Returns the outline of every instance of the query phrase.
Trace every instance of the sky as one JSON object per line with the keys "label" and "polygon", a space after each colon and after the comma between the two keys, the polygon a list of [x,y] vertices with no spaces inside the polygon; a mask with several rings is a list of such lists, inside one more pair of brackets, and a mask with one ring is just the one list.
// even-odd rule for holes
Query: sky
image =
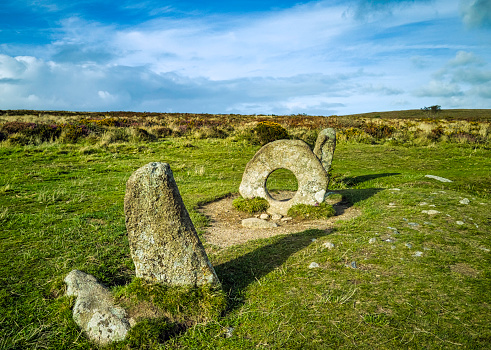
{"label": "sky", "polygon": [[438,104],[443,109],[466,108],[476,109],[491,108],[491,0],[341,0],[307,1],[268,0],[229,1],[165,0],[0,0],[0,109],[21,109],[87,111],[121,111],[236,114],[276,114],[341,115],[382,111],[415,109]]}

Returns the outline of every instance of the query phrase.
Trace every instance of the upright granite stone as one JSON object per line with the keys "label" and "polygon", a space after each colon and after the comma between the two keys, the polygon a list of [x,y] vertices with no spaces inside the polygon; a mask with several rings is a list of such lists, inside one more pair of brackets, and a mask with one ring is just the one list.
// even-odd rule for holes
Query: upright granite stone
{"label": "upright granite stone", "polygon": [[106,345],[114,341],[123,341],[130,329],[130,324],[126,316],[125,310],[115,304],[110,292],[105,287],[98,283],[95,277],[78,270],[73,270],[66,276],[65,281],[67,285],[67,290],[66,295],[77,297],[73,310],[73,316],[74,320],[77,324],[92,341],[100,345]]}
{"label": "upright granite stone", "polygon": [[322,130],[321,131],[317,138],[313,153],[314,153],[321,162],[328,175],[330,171],[336,144],[336,131],[332,128],[327,128]]}
{"label": "upright granite stone", "polygon": [[152,162],[135,171],[127,182],[124,206],[128,236],[131,254],[136,268],[136,276],[152,282],[178,286],[199,286],[207,284],[218,284],[219,280],[196,233],[194,226],[184,205],[169,165],[166,163]]}

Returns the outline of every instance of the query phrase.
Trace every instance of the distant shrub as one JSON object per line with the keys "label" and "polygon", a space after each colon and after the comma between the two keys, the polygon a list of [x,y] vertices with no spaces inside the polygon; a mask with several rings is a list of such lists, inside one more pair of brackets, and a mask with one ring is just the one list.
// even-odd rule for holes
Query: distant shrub
{"label": "distant shrub", "polygon": [[246,199],[242,197],[238,197],[233,201],[233,205],[237,210],[249,213],[251,214],[265,211],[269,206],[269,203],[263,198],[258,197],[250,199]]}
{"label": "distant shrub", "polygon": [[457,132],[456,132],[449,135],[451,140],[452,140],[458,143],[470,144],[479,143],[481,142],[479,135],[475,135],[467,132],[461,131]]}
{"label": "distant shrub", "polygon": [[431,130],[428,136],[432,141],[438,141],[445,133],[443,128],[440,124],[439,126]]}
{"label": "distant shrub", "polygon": [[154,133],[159,137],[164,137],[171,136],[173,132],[172,129],[171,129],[167,127],[155,127],[153,130]]}
{"label": "distant shrub", "polygon": [[89,130],[85,125],[69,124],[62,124],[58,127],[60,127],[62,131],[60,136],[61,142],[68,143],[76,143],[79,138],[87,136],[89,134]]}
{"label": "distant shrub", "polygon": [[27,137],[35,138],[42,142],[43,141],[48,141],[53,140],[60,136],[61,132],[61,128],[59,126],[55,125],[39,124],[35,123],[21,122],[14,121],[3,124],[1,130],[8,135],[21,134]]}
{"label": "distant shrub", "polygon": [[10,145],[25,145],[29,144],[31,138],[22,133],[16,133],[9,135],[7,140]]}
{"label": "distant shrub", "polygon": [[368,134],[364,131],[357,128],[351,127],[337,133],[337,139],[340,141],[354,141],[362,143],[372,143],[374,138],[370,135]]}
{"label": "distant shrub", "polygon": [[130,137],[128,132],[127,129],[123,128],[119,128],[115,129],[107,130],[101,138],[101,142],[104,144],[108,144],[120,142],[125,142],[129,141]]}
{"label": "distant shrub", "polygon": [[288,215],[295,218],[303,220],[310,219],[325,219],[331,217],[335,215],[335,211],[333,206],[324,202],[315,206],[303,204],[297,204],[292,206],[288,211]]}
{"label": "distant shrub", "polygon": [[303,129],[295,130],[293,131],[291,137],[295,139],[299,139],[305,142],[312,148],[314,148],[318,135],[318,130],[310,130],[302,128]]}
{"label": "distant shrub", "polygon": [[380,125],[372,123],[367,123],[364,127],[363,129],[366,133],[379,140],[381,139],[390,137],[394,132],[396,130],[394,127],[387,125]]}
{"label": "distant shrub", "polygon": [[255,126],[253,130],[252,130],[259,144],[264,145],[270,142],[281,139],[288,139],[288,133],[285,128],[284,128],[279,124],[274,122],[266,121],[262,121]]}
{"label": "distant shrub", "polygon": [[154,141],[158,138],[156,136],[150,133],[146,130],[141,128],[130,128],[130,133],[135,141]]}

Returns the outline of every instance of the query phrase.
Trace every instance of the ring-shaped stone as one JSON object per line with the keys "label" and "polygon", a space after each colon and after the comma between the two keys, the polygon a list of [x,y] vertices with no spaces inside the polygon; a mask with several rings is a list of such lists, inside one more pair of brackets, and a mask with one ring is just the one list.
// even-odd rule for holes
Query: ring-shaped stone
{"label": "ring-shaped stone", "polygon": [[[262,147],[248,163],[245,169],[239,189],[240,194],[245,198],[261,197],[267,200],[270,206],[267,212],[286,215],[290,207],[296,204],[316,205],[324,201],[325,196],[329,181],[328,176],[321,162],[306,143],[300,140],[277,140]],[[269,175],[276,170],[283,168],[289,170],[295,175],[298,183],[298,189],[294,196],[290,200],[282,201],[274,199],[268,192],[266,186],[266,182]]]}

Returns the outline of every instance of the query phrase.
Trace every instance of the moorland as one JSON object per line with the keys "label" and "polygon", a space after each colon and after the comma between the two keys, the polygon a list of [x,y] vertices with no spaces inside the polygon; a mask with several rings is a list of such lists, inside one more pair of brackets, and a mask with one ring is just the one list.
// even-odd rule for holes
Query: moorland
{"label": "moorland", "polygon": [[[96,113],[16,110],[0,111],[0,349],[94,349],[70,317],[74,299],[65,296],[64,277],[74,268],[91,274],[111,289],[121,304],[147,298],[158,300],[164,311],[156,318],[139,323],[124,342],[110,344],[109,349],[257,349],[486,349],[491,342],[491,236],[491,110],[435,110],[430,109],[359,114],[350,116],[266,115],[108,112]],[[346,207],[355,209],[361,214],[333,223],[329,229],[309,229],[224,247],[206,242],[206,231],[214,222],[199,210],[206,204],[237,193],[245,165],[263,144],[279,137],[302,139],[312,147],[320,129],[334,127],[338,136],[329,189],[341,195]],[[151,161],[169,162],[184,201],[222,285],[220,290],[197,291],[161,289],[153,292],[143,288],[135,277],[127,239],[123,206],[125,184],[132,172]],[[295,179],[286,172],[277,173],[267,190],[296,190]],[[452,182],[443,182],[425,175],[440,176]]]}

